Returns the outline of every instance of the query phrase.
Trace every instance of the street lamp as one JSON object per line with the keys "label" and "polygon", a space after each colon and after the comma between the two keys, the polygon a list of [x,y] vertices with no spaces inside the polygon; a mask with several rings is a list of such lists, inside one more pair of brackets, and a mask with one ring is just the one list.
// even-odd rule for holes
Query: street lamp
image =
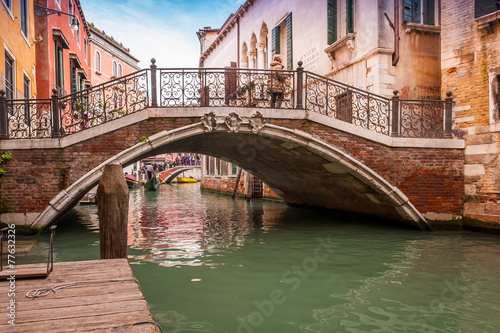
{"label": "street lamp", "polygon": [[35,16],[43,17],[48,16],[53,14],[57,14],[59,17],[62,14],[72,17],[71,28],[72,31],[75,31],[79,29],[77,20],[75,15],[56,10],[41,6],[37,5],[34,5],[34,12]]}

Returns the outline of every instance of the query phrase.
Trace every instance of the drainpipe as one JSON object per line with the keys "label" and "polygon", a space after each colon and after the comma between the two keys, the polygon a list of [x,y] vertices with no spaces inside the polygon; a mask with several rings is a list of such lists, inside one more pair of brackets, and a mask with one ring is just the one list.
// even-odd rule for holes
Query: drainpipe
{"label": "drainpipe", "polygon": [[399,20],[400,16],[399,9],[399,4],[400,0],[394,0],[394,51],[392,65],[396,66],[399,60],[399,35],[400,25]]}
{"label": "drainpipe", "polygon": [[238,16],[236,20],[237,28],[237,68],[240,68],[240,29],[239,18]]}

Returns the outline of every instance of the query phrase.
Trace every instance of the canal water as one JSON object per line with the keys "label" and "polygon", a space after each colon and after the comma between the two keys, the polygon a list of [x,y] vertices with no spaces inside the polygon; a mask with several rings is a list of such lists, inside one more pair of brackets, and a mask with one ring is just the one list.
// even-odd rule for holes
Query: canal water
{"label": "canal water", "polygon": [[[200,190],[197,183],[169,187],[162,185],[159,192],[145,192],[142,188],[131,190],[129,214],[129,261],[156,320],[166,332],[393,332],[500,332],[500,236],[474,232],[444,232],[428,233],[387,225],[371,220],[348,221],[327,213],[290,208],[278,202],[237,199]],[[59,221],[55,241],[55,260],[60,261],[99,259],[97,206],[80,204]],[[33,253],[46,253],[48,235],[43,235],[28,257],[32,260],[42,260]]]}

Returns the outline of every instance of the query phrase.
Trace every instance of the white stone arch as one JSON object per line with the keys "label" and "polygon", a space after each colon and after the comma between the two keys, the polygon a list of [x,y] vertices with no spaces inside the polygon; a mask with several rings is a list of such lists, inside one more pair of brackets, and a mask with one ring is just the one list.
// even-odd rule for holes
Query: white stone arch
{"label": "white stone arch", "polygon": [[249,47],[248,54],[249,68],[257,68],[257,56],[256,58],[257,52],[257,38],[255,34],[256,33],[252,33]]}
{"label": "white stone arch", "polygon": [[[126,166],[145,157],[163,150],[182,150],[182,147],[199,147],[208,141],[224,145],[232,145],[231,150],[206,145],[197,152],[221,158],[238,165],[261,179],[290,204],[310,205],[307,203],[294,202],[297,193],[304,198],[311,198],[331,201],[330,209],[335,209],[336,200],[330,200],[334,186],[325,185],[322,193],[317,192],[321,182],[327,183],[327,176],[341,181],[343,188],[337,189],[337,199],[341,201],[352,196],[363,199],[357,205],[361,208],[371,205],[390,213],[391,218],[409,222],[423,229],[430,229],[422,215],[402,192],[369,168],[343,151],[308,133],[267,123],[259,132],[251,123],[252,113],[256,111],[246,108],[235,109],[241,116],[242,122],[236,130],[231,132],[225,122],[226,116],[217,116],[217,127],[209,132],[199,122],[169,131],[165,130],[149,137],[149,141],[138,143],[102,163],[84,175],[50,201],[49,205],[31,225],[35,228],[44,228],[53,223],[65,212],[75,205],[90,189],[97,185],[106,164],[118,164]],[[300,169],[295,179],[281,179],[281,183],[276,182],[276,163],[269,158],[277,155],[276,151],[285,156],[297,158],[307,153],[319,162],[314,167],[321,172]],[[287,191],[299,182],[303,182],[307,190],[297,189],[296,193],[291,195]],[[292,163],[286,172],[294,172]],[[261,150],[262,159],[256,158]],[[313,177],[314,183],[307,187]],[[281,165],[283,160],[278,159]]]}
{"label": "white stone arch", "polygon": [[240,63],[240,67],[243,68],[248,68],[248,47],[246,42],[243,42],[242,46]]}
{"label": "white stone arch", "polygon": [[266,69],[268,68],[269,57],[269,53],[268,51],[269,47],[268,38],[268,30],[267,26],[265,22],[263,22],[261,27],[258,44],[257,45],[257,61],[259,68]]}

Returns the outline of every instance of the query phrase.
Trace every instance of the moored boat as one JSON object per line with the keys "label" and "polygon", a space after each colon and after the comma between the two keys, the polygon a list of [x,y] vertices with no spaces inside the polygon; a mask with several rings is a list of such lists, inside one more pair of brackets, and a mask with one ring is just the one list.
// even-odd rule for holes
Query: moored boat
{"label": "moored boat", "polygon": [[133,189],[138,182],[134,176],[132,175],[127,174],[126,176],[125,174],[125,179],[128,187]]}
{"label": "moored boat", "polygon": [[194,183],[198,182],[198,180],[193,178],[187,177],[177,177],[177,183]]}

